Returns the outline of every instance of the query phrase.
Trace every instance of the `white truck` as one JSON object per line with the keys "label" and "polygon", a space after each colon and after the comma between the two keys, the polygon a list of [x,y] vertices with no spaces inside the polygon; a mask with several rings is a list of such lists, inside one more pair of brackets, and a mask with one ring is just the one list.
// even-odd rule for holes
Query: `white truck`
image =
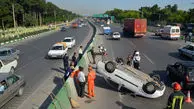
{"label": "white truck", "polygon": [[17,60],[0,60],[0,73],[8,73],[13,74],[16,68],[18,63]]}

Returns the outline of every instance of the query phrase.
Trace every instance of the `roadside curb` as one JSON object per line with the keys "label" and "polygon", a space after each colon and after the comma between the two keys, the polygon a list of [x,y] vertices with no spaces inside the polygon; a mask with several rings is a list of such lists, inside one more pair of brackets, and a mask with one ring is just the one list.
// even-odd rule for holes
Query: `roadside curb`
{"label": "roadside curb", "polygon": [[40,33],[33,35],[28,36],[20,38],[18,38],[8,41],[0,43],[0,47],[1,46],[15,42],[16,42],[26,39],[38,36],[44,33],[48,33],[53,32],[58,30],[51,30],[49,31],[48,31]]}

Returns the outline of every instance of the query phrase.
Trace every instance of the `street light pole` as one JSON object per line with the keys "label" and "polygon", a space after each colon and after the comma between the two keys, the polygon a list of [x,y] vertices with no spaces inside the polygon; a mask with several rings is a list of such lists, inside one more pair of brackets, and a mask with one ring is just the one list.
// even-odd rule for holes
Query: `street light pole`
{"label": "street light pole", "polygon": [[54,10],[54,14],[55,24],[55,29],[56,27],[56,10]]}
{"label": "street light pole", "polygon": [[15,14],[15,10],[14,3],[12,3],[12,12],[13,18],[14,28],[16,28],[16,27]]}

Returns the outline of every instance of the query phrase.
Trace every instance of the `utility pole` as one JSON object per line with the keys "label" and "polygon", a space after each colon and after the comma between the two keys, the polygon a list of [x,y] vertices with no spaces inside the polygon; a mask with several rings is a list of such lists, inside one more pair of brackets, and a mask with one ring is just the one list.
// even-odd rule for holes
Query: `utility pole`
{"label": "utility pole", "polygon": [[54,10],[54,14],[55,22],[55,29],[56,27],[56,10]]}
{"label": "utility pole", "polygon": [[15,10],[14,3],[12,3],[12,12],[13,18],[14,28],[16,28],[16,24],[15,15]]}

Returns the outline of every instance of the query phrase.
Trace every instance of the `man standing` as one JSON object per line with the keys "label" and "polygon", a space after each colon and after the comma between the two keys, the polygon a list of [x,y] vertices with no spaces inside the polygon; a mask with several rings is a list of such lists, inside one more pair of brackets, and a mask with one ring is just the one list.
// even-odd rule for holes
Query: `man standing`
{"label": "man standing", "polygon": [[83,54],[83,50],[81,49],[84,47],[80,46],[79,51],[79,55],[78,62],[80,60]]}
{"label": "man standing", "polygon": [[82,98],[84,97],[85,87],[85,74],[83,72],[83,67],[79,67],[81,68],[78,70],[80,70],[78,74],[78,81],[79,85],[78,96]]}
{"label": "man standing", "polygon": [[179,83],[175,82],[173,85],[174,92],[169,96],[168,101],[168,107],[166,108],[171,109],[183,109],[182,106],[182,105],[184,101],[185,96],[181,91],[181,87]]}
{"label": "man standing", "polygon": [[76,53],[75,51],[72,57],[72,62],[74,62],[74,68],[77,64],[77,60]]}
{"label": "man standing", "polygon": [[69,65],[69,61],[68,63],[69,58],[67,54],[66,53],[63,57],[63,61],[64,67],[65,72],[66,72]]}
{"label": "man standing", "polygon": [[87,52],[91,52],[91,53],[93,60],[93,64],[96,64],[95,57],[96,57],[96,53],[94,51],[94,47],[93,47]]}
{"label": "man standing", "polygon": [[88,94],[89,98],[90,98],[95,96],[94,92],[94,88],[95,84],[94,82],[96,78],[96,73],[95,72],[89,64],[88,71],[89,71],[88,75],[88,79],[87,77],[88,81]]}

